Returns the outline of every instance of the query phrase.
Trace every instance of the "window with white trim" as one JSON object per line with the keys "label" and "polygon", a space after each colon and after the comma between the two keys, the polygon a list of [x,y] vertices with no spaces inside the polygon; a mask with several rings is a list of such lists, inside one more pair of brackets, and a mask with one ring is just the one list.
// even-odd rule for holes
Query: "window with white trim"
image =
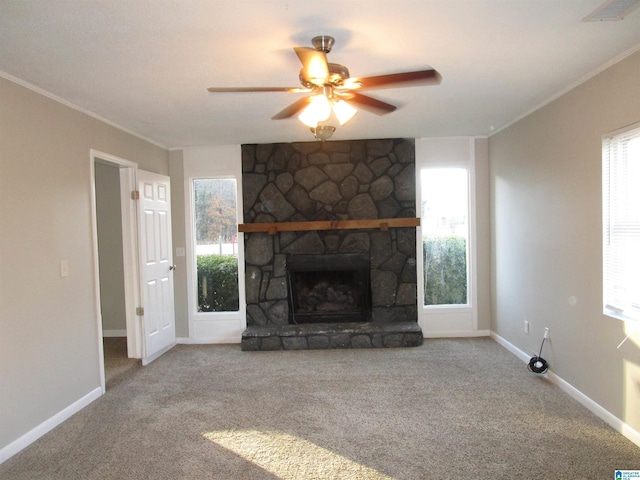
{"label": "window with white trim", "polygon": [[420,180],[421,192],[421,212],[424,288],[424,306],[461,305],[468,305],[469,279],[468,259],[469,233],[469,174],[466,168],[456,167],[424,168],[421,172]]}
{"label": "window with white trim", "polygon": [[640,320],[640,124],[636,124],[621,131],[614,132],[603,137],[603,294],[604,314],[623,320]]}
{"label": "window with white trim", "polygon": [[194,217],[193,222],[195,246],[194,246],[196,263],[198,312],[233,312],[239,310],[238,265],[236,193],[236,178],[194,178],[193,183],[193,207]]}

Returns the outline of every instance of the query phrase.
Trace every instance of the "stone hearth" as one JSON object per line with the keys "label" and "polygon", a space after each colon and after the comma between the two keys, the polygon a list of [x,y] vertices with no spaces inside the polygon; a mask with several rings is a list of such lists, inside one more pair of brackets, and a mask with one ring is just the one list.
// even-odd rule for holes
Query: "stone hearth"
{"label": "stone hearth", "polygon": [[[242,145],[244,223],[292,222],[400,218],[416,217],[415,196],[415,148],[413,139],[374,140],[257,145]],[[243,337],[243,349],[253,327],[279,328],[284,332],[296,331],[290,325],[292,309],[291,288],[288,276],[287,259],[297,255],[363,254],[369,258],[371,318],[360,327],[375,324],[413,323],[417,328],[416,239],[415,227],[381,230],[339,230],[245,234],[245,267],[248,334]],[[371,346],[379,346],[377,341],[371,341]]]}
{"label": "stone hearth", "polygon": [[410,347],[422,345],[423,341],[422,331],[416,322],[380,323],[370,323],[365,324],[355,323],[327,324],[290,325],[284,326],[248,327],[243,335],[241,348],[245,351],[327,349],[372,348],[387,348]]}

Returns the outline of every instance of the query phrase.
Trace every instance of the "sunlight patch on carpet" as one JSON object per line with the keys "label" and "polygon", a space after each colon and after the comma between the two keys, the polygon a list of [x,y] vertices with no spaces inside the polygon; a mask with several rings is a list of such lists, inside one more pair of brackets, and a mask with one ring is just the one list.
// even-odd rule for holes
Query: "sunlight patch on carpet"
{"label": "sunlight patch on carpet", "polygon": [[306,440],[286,433],[269,431],[229,431],[208,432],[201,434],[207,439],[254,463],[260,467],[285,480],[298,480],[304,478],[327,478],[389,480],[393,479],[371,468],[364,466]]}

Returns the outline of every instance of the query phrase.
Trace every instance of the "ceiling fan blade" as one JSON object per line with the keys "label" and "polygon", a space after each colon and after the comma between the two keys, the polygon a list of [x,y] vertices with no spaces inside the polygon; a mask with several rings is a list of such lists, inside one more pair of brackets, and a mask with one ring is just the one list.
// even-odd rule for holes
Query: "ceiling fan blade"
{"label": "ceiling fan blade", "polygon": [[303,70],[302,75],[304,79],[314,84],[314,85],[323,86],[326,82],[329,75],[329,71],[326,54],[322,51],[307,47],[294,47],[294,49],[303,66]]}
{"label": "ceiling fan blade", "polygon": [[382,115],[390,113],[396,110],[396,106],[387,103],[365,95],[354,92],[350,92],[342,97],[349,103],[357,104],[356,105],[377,115]]}
{"label": "ceiling fan blade", "polygon": [[312,97],[303,97],[290,105],[272,117],[273,120],[286,119],[291,117],[295,115],[303,110],[308,106],[311,101]]}
{"label": "ceiling fan blade", "polygon": [[307,93],[311,91],[311,89],[304,88],[300,87],[211,87],[206,90],[213,93],[227,93],[250,92],[275,92],[298,93]]}
{"label": "ceiling fan blade", "polygon": [[376,76],[356,78],[348,79],[345,85],[348,88],[369,89],[382,88],[405,87],[427,85],[436,85],[440,83],[442,79],[441,75],[436,70],[431,69],[419,71],[409,72]]}

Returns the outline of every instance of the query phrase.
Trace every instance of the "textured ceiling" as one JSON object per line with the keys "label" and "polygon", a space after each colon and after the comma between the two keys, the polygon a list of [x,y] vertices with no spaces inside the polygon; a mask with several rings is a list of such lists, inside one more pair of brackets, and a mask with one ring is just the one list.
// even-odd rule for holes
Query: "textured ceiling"
{"label": "textured ceiling", "polygon": [[348,66],[352,76],[368,76],[434,67],[443,75],[442,85],[367,91],[372,96],[400,107],[385,117],[362,111],[348,125],[338,128],[332,139],[488,135],[519,118],[624,55],[640,48],[640,8],[618,22],[581,22],[604,0],[396,0],[392,1],[222,0],[54,0],[0,1],[0,75],[38,89],[167,148],[224,144],[312,141],[312,134],[296,118],[274,121],[271,117],[301,96],[289,93],[208,93],[209,86],[297,86],[300,65],[292,46],[310,46],[311,37],[327,33],[337,39],[328,61]]}

